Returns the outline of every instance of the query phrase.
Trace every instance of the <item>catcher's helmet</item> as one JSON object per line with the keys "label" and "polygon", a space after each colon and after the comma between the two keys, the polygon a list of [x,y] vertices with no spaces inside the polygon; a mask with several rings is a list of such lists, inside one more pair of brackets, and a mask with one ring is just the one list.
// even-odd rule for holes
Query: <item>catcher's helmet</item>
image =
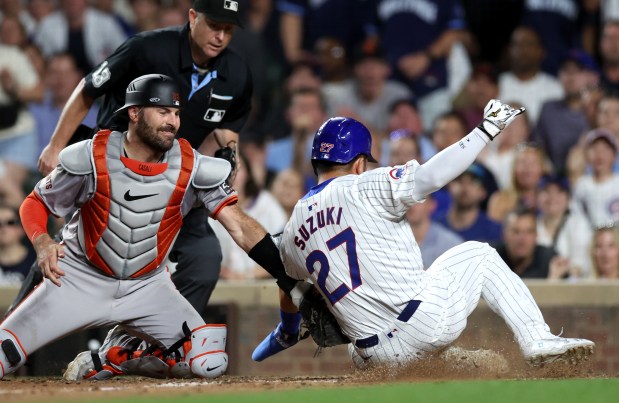
{"label": "catcher's helmet", "polygon": [[342,164],[346,164],[352,161],[356,157],[361,154],[367,156],[369,162],[377,162],[371,154],[371,149],[372,141],[370,132],[364,125],[352,118],[338,117],[334,117],[326,121],[318,130],[315,135],[312,148],[311,159],[317,161],[327,161]]}
{"label": "catcher's helmet", "polygon": [[124,106],[114,113],[118,113],[132,106],[159,106],[180,108],[180,92],[178,87],[174,80],[168,76],[160,74],[151,74],[141,76],[133,80],[127,87]]}

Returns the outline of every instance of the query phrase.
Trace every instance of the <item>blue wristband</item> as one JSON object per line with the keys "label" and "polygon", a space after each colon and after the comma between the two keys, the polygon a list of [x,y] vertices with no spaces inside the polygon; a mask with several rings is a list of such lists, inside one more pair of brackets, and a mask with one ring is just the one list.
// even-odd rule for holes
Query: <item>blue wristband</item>
{"label": "blue wristband", "polygon": [[300,324],[302,318],[300,313],[288,313],[280,310],[280,315],[282,326],[284,332],[291,335],[299,333]]}

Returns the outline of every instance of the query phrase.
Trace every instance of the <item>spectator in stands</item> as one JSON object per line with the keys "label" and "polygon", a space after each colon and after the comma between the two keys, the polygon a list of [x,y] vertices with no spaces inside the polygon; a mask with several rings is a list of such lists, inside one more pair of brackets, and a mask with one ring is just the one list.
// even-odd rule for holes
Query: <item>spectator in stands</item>
{"label": "spectator in stands", "polygon": [[276,175],[271,186],[271,194],[275,197],[286,213],[286,217],[289,218],[292,214],[295,204],[301,199],[305,193],[304,182],[304,178],[301,173],[293,169],[285,169]]}
{"label": "spectator in stands", "polygon": [[519,208],[508,213],[503,224],[503,241],[496,245],[497,252],[510,268],[518,275],[523,278],[549,278],[549,274],[561,272],[563,267],[567,265],[567,259],[556,256],[556,252],[551,248],[537,245],[536,218],[536,213],[534,209]]}
{"label": "spectator in stands", "polygon": [[557,79],[550,75],[541,71],[541,65],[545,52],[539,36],[532,28],[521,26],[514,30],[509,47],[509,64],[510,70],[501,74],[499,78],[499,98],[517,101],[526,107],[531,127],[535,127],[543,102],[563,98],[563,90]]}
{"label": "spectator in stands", "polygon": [[56,10],[57,2],[56,0],[30,0],[26,2],[28,11],[34,22],[32,29],[31,31],[29,26],[27,28],[29,36],[35,35],[39,25],[44,18],[51,14]]}
{"label": "spectator in stands", "polygon": [[[389,113],[388,124],[387,128],[390,133],[401,130],[403,130],[416,138],[419,144],[420,162],[429,160],[437,151],[430,138],[424,135],[423,124],[416,105],[413,100],[407,98],[396,101],[390,106]],[[381,156],[381,162],[385,165],[388,158]],[[390,147],[383,147],[384,150],[388,150]]]}
{"label": "spectator in stands", "polygon": [[313,59],[311,52],[319,38],[329,37],[337,39],[347,49],[353,49],[360,43],[368,39],[372,40],[376,35],[376,29],[373,23],[373,9],[374,1],[342,0],[324,0],[320,1],[300,0],[280,0],[276,2],[281,20],[281,41],[283,45],[286,60],[292,65],[298,62],[307,62]]}
{"label": "spectator in stands", "polygon": [[[118,1],[112,0],[93,0],[91,4],[95,8],[100,11],[112,17],[122,28],[126,36],[130,36],[136,33],[134,26],[129,23],[126,18],[117,11]],[[126,3],[125,5],[123,0],[124,6],[128,8]],[[174,24],[177,25],[183,25],[181,24]]]}
{"label": "spectator in stands", "polygon": [[599,70],[593,58],[581,50],[574,49],[570,51],[559,69],[559,78],[565,94],[562,99],[549,101],[543,104],[538,122],[533,135],[533,139],[542,146],[556,171],[566,173],[566,162],[569,151],[578,141],[581,135],[590,129],[584,109],[585,106],[583,92],[598,85],[599,81]]}
{"label": "spectator in stands", "polygon": [[35,86],[21,89],[19,96],[21,102],[37,101],[41,98],[43,93],[42,74],[43,70],[40,65],[45,63],[36,46],[30,43],[28,39],[27,34],[22,24],[17,18],[11,17],[0,18],[0,43],[6,45],[18,48],[27,56],[31,64],[34,68],[39,78]]}
{"label": "spectator in stands", "polygon": [[404,165],[409,161],[414,159],[421,163],[423,162],[420,156],[420,149],[418,139],[409,132],[403,129],[390,132],[389,141],[389,159],[386,165],[389,166]]}
{"label": "spectator in stands", "polygon": [[586,150],[586,159],[592,170],[592,175],[584,175],[575,183],[573,197],[578,206],[582,208],[593,227],[597,227],[616,223],[619,219],[619,174],[613,172],[613,165],[617,155],[617,141],[614,134],[605,129],[599,128],[588,132],[585,138]]}
{"label": "spectator in stands", "polygon": [[420,249],[424,267],[426,269],[441,255],[449,249],[458,245],[464,241],[461,237],[441,224],[431,219],[434,210],[436,205],[432,195],[428,195],[423,203],[417,203],[408,209],[406,217],[410,225]]}
{"label": "spectator in stands", "polygon": [[[459,0],[440,1],[436,0],[429,0],[422,2],[411,0],[394,1],[390,0],[377,0],[378,23],[380,27],[379,35],[384,45],[388,60],[394,71],[395,78],[407,84],[417,98],[417,103],[425,128],[430,129],[436,117],[450,109],[451,102],[448,85],[447,57],[454,43],[459,40],[465,27],[463,11]],[[414,35],[402,35],[414,28]]]}
{"label": "spectator in stands", "polygon": [[600,53],[602,64],[602,71],[601,80],[602,86],[608,90],[619,91],[619,20],[609,20],[604,25],[600,41]]}
{"label": "spectator in stands", "polygon": [[538,185],[543,175],[550,172],[543,150],[534,144],[523,144],[518,146],[511,172],[512,180],[512,184],[510,188],[506,190],[502,190],[492,195],[488,203],[488,217],[496,221],[501,222],[506,218],[507,213],[520,206],[536,210]]}
{"label": "spectator in stands", "polygon": [[[513,176],[512,171],[515,157],[518,152],[518,147],[529,140],[531,130],[528,121],[526,113],[512,123],[504,130],[505,136],[500,136],[486,146],[478,156],[478,160],[491,171],[498,184],[499,190],[506,190],[512,188]],[[517,102],[508,103],[517,109],[522,106]]]}
{"label": "spectator in stands", "polygon": [[605,226],[595,230],[593,236],[591,251],[594,272],[596,277],[602,279],[619,279],[619,232],[616,226]]}
{"label": "spectator in stands", "polygon": [[453,111],[446,112],[437,117],[434,122],[431,135],[432,141],[438,152],[439,152],[451,145],[456,143],[469,133],[465,122],[461,115]]}
{"label": "spectator in stands", "polygon": [[19,47],[0,43],[0,162],[3,166],[3,180],[12,181],[8,188],[21,188],[30,170],[36,168],[36,128],[34,120],[24,106],[28,102],[40,100],[43,92],[39,77],[27,56]]}
{"label": "spectator in stands", "polygon": [[[601,96],[595,109],[595,120],[592,124],[596,127],[605,129],[614,136],[616,140],[619,138],[619,93],[612,91],[608,91]],[[583,135],[578,143],[571,148],[568,154],[567,163],[566,161],[568,176],[573,186],[587,172],[587,160],[586,151],[587,147],[586,140],[586,136]],[[613,171],[619,174],[619,157],[616,157],[614,164]]]}
{"label": "spectator in stands", "polygon": [[[284,210],[272,194],[267,190],[260,188],[253,177],[251,167],[243,153],[239,153],[240,159],[239,170],[232,186],[238,192],[239,204],[245,213],[257,221],[271,234],[276,234],[282,232],[288,218]],[[221,244],[222,258],[220,278],[228,280],[245,280],[271,277],[268,273],[254,262],[234,241],[228,232],[217,220],[208,219]]]}
{"label": "spectator in stands", "polygon": [[502,231],[501,224],[489,219],[486,214],[481,208],[482,202],[489,196],[485,187],[485,170],[477,163],[473,163],[466,171],[447,185],[448,190],[452,201],[446,213],[436,219],[440,224],[459,235],[465,241],[474,240],[491,243],[500,241],[502,237]]}
{"label": "spectator in stands", "polygon": [[590,8],[580,4],[588,2],[576,0],[562,0],[553,2],[539,1],[524,1],[524,8],[521,24],[530,27],[539,33],[544,49],[546,50],[542,65],[543,70],[552,75],[556,76],[565,55],[569,49],[582,46],[583,42],[583,36],[592,23],[591,19],[585,18]]}
{"label": "spectator in stands", "polygon": [[412,97],[410,90],[402,83],[387,79],[391,74],[391,70],[380,47],[368,52],[360,47],[353,56],[353,78],[339,94],[325,94],[328,115],[352,117],[364,123],[374,135],[386,134],[388,123],[388,111],[391,104],[398,100]]}
{"label": "spectator in stands", "polygon": [[330,37],[324,37],[317,40],[314,47],[314,54],[323,82],[323,93],[326,98],[333,96],[341,97],[340,93],[350,85],[349,82],[351,75],[349,64],[349,56],[347,51],[342,43],[338,39]]}
{"label": "spectator in stands", "polygon": [[467,123],[467,130],[471,132],[483,119],[483,114],[484,108],[491,99],[498,98],[498,73],[492,65],[485,63],[481,63],[476,65],[465,87],[465,105],[457,109],[457,111]]}
{"label": "spectator in stands", "polygon": [[25,7],[25,1],[21,0],[3,0],[0,4],[0,20],[7,18],[16,19],[24,29],[27,36],[33,33],[36,27],[36,22]]}
{"label": "spectator in stands", "polygon": [[587,278],[591,276],[590,246],[592,233],[590,224],[579,208],[570,207],[570,194],[569,183],[566,177],[555,175],[547,175],[542,178],[538,195],[539,214],[537,220],[537,244],[544,246],[551,247],[561,256],[566,258],[569,262],[566,273],[559,273],[558,278],[566,274],[574,278]]}
{"label": "spectator in stands", "polygon": [[17,209],[0,203],[0,285],[20,285],[23,280],[30,270],[30,267],[36,259],[36,254],[29,241],[24,242],[24,238],[25,234],[21,225]]}
{"label": "spectator in stands", "polygon": [[67,52],[73,55],[81,71],[90,71],[108,56],[121,44],[125,41],[126,36],[121,27],[111,16],[88,6],[87,0],[60,0],[60,9],[42,20],[34,38],[35,43],[41,48],[45,57],[61,52]]}
{"label": "spectator in stands", "polygon": [[[275,141],[267,145],[266,165],[268,169],[274,172],[278,172],[291,167],[303,173],[307,181],[314,180],[314,175],[309,158],[314,134],[326,119],[326,112],[323,98],[319,90],[311,89],[299,89],[292,93],[289,105],[286,114],[286,118],[292,128],[289,136]],[[305,183],[307,188],[311,187],[309,183]]]}
{"label": "spectator in stands", "polygon": [[[60,53],[51,57],[48,62],[48,67],[46,70],[45,83],[46,93],[43,102],[39,103],[33,103],[29,105],[29,110],[36,122],[38,139],[37,150],[38,155],[48,143],[65,104],[80,81],[84,74],[77,68],[74,57],[68,53]],[[94,104],[82,123],[90,127],[95,127],[98,107]]]}
{"label": "spectator in stands", "polygon": [[178,8],[170,6],[163,6],[159,15],[158,24],[158,28],[163,28],[172,26],[183,25],[187,22],[187,14],[183,14]]}
{"label": "spectator in stands", "polygon": [[136,32],[140,32],[147,31],[158,28],[159,20],[159,14],[161,10],[161,0],[131,0],[129,1],[134,17],[135,17],[133,25]]}

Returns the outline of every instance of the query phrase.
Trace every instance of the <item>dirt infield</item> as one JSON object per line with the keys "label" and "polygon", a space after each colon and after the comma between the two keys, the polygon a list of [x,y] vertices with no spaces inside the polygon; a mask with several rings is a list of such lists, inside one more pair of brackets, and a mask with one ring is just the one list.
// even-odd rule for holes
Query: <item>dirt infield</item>
{"label": "dirt infield", "polygon": [[481,350],[472,352],[456,348],[450,351],[404,367],[377,368],[366,371],[356,371],[352,369],[349,375],[339,376],[304,377],[254,377],[224,376],[215,380],[192,379],[188,380],[160,380],[137,377],[122,377],[106,381],[86,381],[71,383],[58,378],[18,378],[10,377],[0,382],[0,402],[30,402],[46,400],[79,401],[101,397],[123,397],[151,395],[155,396],[189,394],[223,394],[237,392],[243,392],[320,387],[335,387],[397,382],[420,382],[462,379],[522,379],[614,377],[618,374],[603,374],[594,372],[588,361],[575,365],[557,363],[539,368],[533,368],[524,363],[521,357],[512,357],[488,350]]}

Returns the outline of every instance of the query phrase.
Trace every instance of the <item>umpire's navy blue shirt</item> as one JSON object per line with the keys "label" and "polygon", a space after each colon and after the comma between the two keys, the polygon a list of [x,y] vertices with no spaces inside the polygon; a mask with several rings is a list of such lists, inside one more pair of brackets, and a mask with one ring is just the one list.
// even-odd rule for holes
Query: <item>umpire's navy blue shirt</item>
{"label": "umpire's navy blue shirt", "polygon": [[[246,62],[234,51],[227,48],[209,62],[208,70],[213,78],[189,98],[192,88],[192,76],[194,70],[189,41],[189,24],[182,26],[143,32],[130,38],[102,63],[85,77],[85,92],[94,99],[105,95],[97,120],[98,127],[124,131],[128,124],[128,118],[126,114],[113,115],[114,111],[123,106],[127,86],[134,79],[142,75],[156,73],[170,76],[178,83],[181,93],[181,124],[177,136],[187,139],[194,148],[198,148],[206,136],[217,128],[229,129],[238,133],[246,122],[251,108],[252,84],[251,74]],[[200,81],[209,79],[208,73]]]}

